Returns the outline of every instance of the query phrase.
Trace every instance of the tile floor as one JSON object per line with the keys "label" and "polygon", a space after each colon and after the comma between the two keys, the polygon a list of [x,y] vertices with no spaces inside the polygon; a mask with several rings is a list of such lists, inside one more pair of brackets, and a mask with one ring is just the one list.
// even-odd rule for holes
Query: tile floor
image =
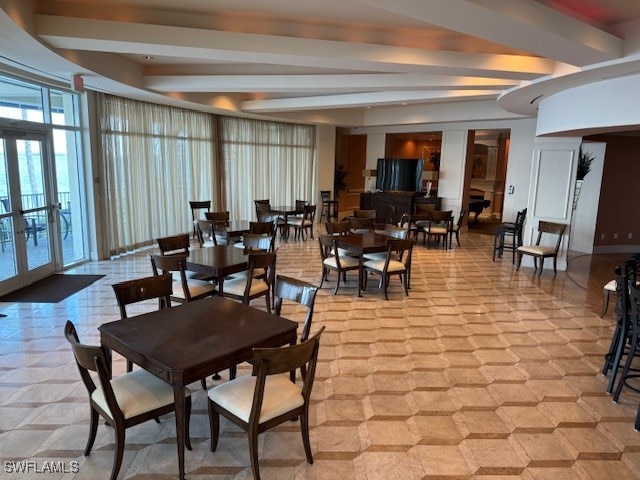
{"label": "tile floor", "polygon": [[[604,378],[598,374],[612,331],[612,314],[603,320],[587,308],[585,300],[568,301],[560,294],[568,274],[544,272],[541,281],[532,277],[532,268],[515,272],[509,259],[491,262],[492,237],[468,234],[462,236],[463,247],[447,251],[415,247],[410,297],[405,298],[396,279],[390,288],[390,301],[384,301],[373,281],[362,299],[356,297],[355,277],[333,297],[335,274],[318,295],[313,324],[326,326],[313,396],[311,440],[315,463],[307,465],[297,423],[285,424],[261,436],[260,463],[263,479],[382,480],[498,478],[551,479],[640,479],[640,434],[632,429],[639,395],[625,391],[617,405],[604,392]],[[68,318],[75,322],[83,343],[98,343],[97,325],[119,318],[110,284],[151,274],[146,252],[115,260],[85,264],[70,273],[102,273],[107,277],[58,304],[0,304],[0,345],[0,479],[108,478],[113,458],[113,432],[101,423],[92,455],[81,455],[88,435],[88,401],[61,329]],[[217,453],[210,453],[205,393],[196,384],[191,429],[193,450],[186,455],[188,478],[251,479],[245,435],[226,422]],[[120,478],[167,479],[178,476],[173,416],[165,416],[160,425],[152,422],[130,429]],[[317,240],[279,245],[278,272],[318,284],[321,275]],[[12,473],[17,461],[33,461],[30,473]],[[78,469],[77,473],[37,472],[53,465]],[[302,321],[305,312],[289,305],[283,315]],[[115,373],[125,371],[124,360],[116,355]]]}

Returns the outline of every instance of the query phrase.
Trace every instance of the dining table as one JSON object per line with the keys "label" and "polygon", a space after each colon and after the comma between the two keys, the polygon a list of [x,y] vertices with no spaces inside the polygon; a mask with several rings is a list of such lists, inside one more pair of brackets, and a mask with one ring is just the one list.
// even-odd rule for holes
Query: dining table
{"label": "dining table", "polygon": [[364,276],[363,261],[363,255],[370,253],[386,252],[388,246],[388,242],[391,237],[374,232],[367,232],[365,233],[350,233],[346,235],[342,235],[338,236],[338,246],[348,251],[358,255],[359,261],[358,297],[362,297],[362,292]]}
{"label": "dining table", "polygon": [[103,324],[99,327],[101,343],[109,352],[114,351],[173,386],[175,406],[176,438],[178,453],[179,479],[185,479],[184,451],[186,430],[186,414],[185,387],[212,374],[235,366],[250,359],[254,348],[270,348],[296,344],[297,323],[231,300],[214,296],[173,307]]}
{"label": "dining table", "polygon": [[245,234],[250,232],[250,220],[232,220],[221,224],[216,224],[215,229],[215,233],[225,236],[226,242],[228,246],[231,242],[231,239],[239,237]]}
{"label": "dining table", "polygon": [[287,225],[288,217],[294,215],[301,215],[304,211],[302,208],[294,206],[288,206],[284,205],[282,206],[277,206],[269,208],[271,213],[283,216],[283,223],[279,225],[281,225],[281,236],[285,242],[288,241],[289,235],[289,229]]}
{"label": "dining table", "polygon": [[242,249],[236,248],[231,245],[218,245],[216,246],[190,250],[186,260],[186,269],[193,272],[205,274],[209,277],[216,277],[218,282],[217,287],[219,296],[223,296],[223,288],[225,278],[235,273],[239,273],[248,269],[248,254]]}

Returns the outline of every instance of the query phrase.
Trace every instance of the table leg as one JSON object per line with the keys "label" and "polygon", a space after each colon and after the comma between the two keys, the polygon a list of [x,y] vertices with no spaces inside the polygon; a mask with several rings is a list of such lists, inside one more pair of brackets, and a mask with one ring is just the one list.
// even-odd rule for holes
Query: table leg
{"label": "table leg", "polygon": [[185,427],[186,423],[184,387],[183,384],[182,379],[174,379],[174,386],[175,417],[176,425],[176,438],[178,453],[179,479],[184,480],[185,478],[185,464],[184,460],[185,438]]}

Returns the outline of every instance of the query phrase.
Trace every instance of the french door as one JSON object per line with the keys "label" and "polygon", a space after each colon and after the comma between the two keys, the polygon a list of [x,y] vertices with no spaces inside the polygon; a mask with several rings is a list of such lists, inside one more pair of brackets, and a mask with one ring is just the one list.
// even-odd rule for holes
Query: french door
{"label": "french door", "polygon": [[45,132],[0,128],[0,295],[32,283],[53,273],[56,269],[56,234],[60,237],[59,218],[60,207],[53,200],[55,196],[54,185],[51,179],[55,177],[53,169],[50,133]]}

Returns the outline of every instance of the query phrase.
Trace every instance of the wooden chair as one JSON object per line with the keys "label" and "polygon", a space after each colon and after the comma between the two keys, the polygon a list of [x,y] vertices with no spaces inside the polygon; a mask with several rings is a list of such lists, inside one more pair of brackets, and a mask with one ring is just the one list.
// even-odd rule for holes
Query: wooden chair
{"label": "wooden chair", "polygon": [[300,338],[301,342],[306,341],[309,337],[313,315],[316,296],[318,291],[318,287],[307,282],[282,275],[277,275],[274,290],[274,311],[275,315],[281,316],[282,305],[284,300],[294,302],[307,308],[307,313],[304,321]]}
{"label": "wooden chair", "polygon": [[[273,251],[275,247],[276,227],[274,222],[249,222],[249,233],[244,235],[242,241],[232,244],[236,248],[246,249],[248,248],[252,249],[254,248],[267,251]],[[245,241],[248,237],[252,239],[252,245],[247,246],[247,242]],[[265,239],[268,239],[268,246],[265,247]],[[255,247],[256,243],[260,245],[259,247]],[[257,237],[262,237],[262,239],[258,239]]]}
{"label": "wooden chair", "polygon": [[200,211],[203,210],[207,212],[210,212],[211,205],[211,201],[189,201],[191,211],[193,227],[193,238],[196,238],[197,234],[197,221],[200,217]]}
{"label": "wooden chair", "polygon": [[374,218],[370,217],[348,217],[348,221],[350,228],[351,232],[360,234],[368,232],[372,232],[374,228]]}
{"label": "wooden chair", "polygon": [[[260,480],[258,456],[258,435],[271,428],[293,419],[300,418],[302,438],[308,464],[314,463],[309,440],[309,403],[315,375],[320,339],[324,326],[317,334],[300,344],[287,347],[268,349],[254,349],[252,361],[253,367],[252,374],[243,376],[212,388],[208,391],[208,407],[211,436],[211,451],[216,451],[219,438],[220,414],[225,417],[248,433],[249,452],[254,480]],[[301,387],[290,379],[288,374],[306,366]]]}
{"label": "wooden chair", "polygon": [[261,296],[265,297],[267,311],[271,314],[271,286],[275,278],[276,258],[276,252],[255,252],[249,254],[249,268],[246,275],[236,276],[229,280],[225,281],[224,285],[223,296],[242,301],[245,305],[249,305],[250,301]]}
{"label": "wooden chair", "polygon": [[305,242],[305,232],[309,232],[311,239],[314,239],[313,229],[314,225],[317,206],[315,205],[305,205],[303,208],[303,213],[302,217],[297,217],[289,218],[287,226],[293,228],[295,233],[294,238],[301,238]]}
{"label": "wooden chair", "polygon": [[388,286],[391,276],[398,275],[402,281],[405,293],[408,297],[408,292],[410,280],[412,250],[414,243],[412,239],[391,239],[389,243],[385,258],[381,260],[369,260],[363,263],[363,267],[365,271],[363,275],[364,279],[364,288],[366,291],[368,272],[380,275],[385,298],[388,300]]}
{"label": "wooden chair", "polygon": [[230,215],[229,211],[218,211],[214,212],[208,212],[204,214],[207,220],[214,222],[214,226],[213,230],[216,238],[216,245],[221,244],[227,244],[227,239],[224,233],[225,229],[229,224],[230,219]]}
{"label": "wooden chair", "polygon": [[[389,224],[385,225],[384,234],[390,237],[396,239],[405,239],[409,238],[409,230],[405,228],[396,226],[394,225]],[[368,253],[363,255],[363,258],[367,260],[385,260],[388,254],[387,252],[377,252],[373,253]],[[393,256],[393,260],[400,260],[398,256],[394,252]]]}
{"label": "wooden chair", "polygon": [[216,225],[216,222],[212,220],[197,220],[198,232],[198,239],[200,248],[207,248],[218,245],[218,242],[215,229]]}
{"label": "wooden chair", "polygon": [[416,244],[419,234],[423,233],[423,242],[424,244],[426,234],[424,228],[428,225],[430,217],[428,213],[410,214],[406,213],[402,215],[398,226],[409,231],[409,235],[414,241]]}
{"label": "wooden chair", "polygon": [[[115,454],[110,479],[116,480],[120,469],[124,451],[126,429],[171,412],[175,410],[173,389],[170,384],[143,369],[139,369],[111,379],[109,355],[103,347],[84,345],[80,343],[75,327],[72,322],[67,321],[64,330],[65,337],[71,346],[80,375],[89,395],[90,405],[90,428],[89,437],[84,452],[85,457],[89,455],[96,437],[99,416],[102,416],[106,423],[115,429]],[[191,391],[185,387],[186,424],[185,429],[185,446],[191,451],[189,428],[191,408]],[[90,372],[96,372],[100,387],[95,384]]]}
{"label": "wooden chair", "polygon": [[[158,299],[159,309],[171,307],[172,284],[173,280],[171,274],[166,274],[162,275],[147,277],[121,282],[112,285],[122,320],[128,318],[126,306],[148,300]],[[131,360],[127,360],[127,372],[132,371],[132,364]]]}
{"label": "wooden chair", "polygon": [[624,336],[627,345],[627,349],[625,362],[613,396],[613,401],[617,403],[624,386],[636,392],[640,391],[637,385],[637,380],[630,382],[630,380],[640,378],[637,367],[632,367],[635,357],[639,353],[638,346],[640,339],[639,325],[640,319],[640,291],[636,285],[633,276],[629,275],[626,279],[630,306],[630,314],[628,318],[627,332]]}
{"label": "wooden chair", "polygon": [[342,276],[345,283],[347,282],[346,271],[360,271],[360,264],[359,259],[347,255],[345,256],[341,255],[338,245],[338,237],[330,235],[319,235],[319,241],[322,264],[322,280],[321,278],[320,289],[328,275],[329,271],[333,270],[337,272],[337,279],[335,289],[333,293],[335,295],[337,293],[340,283],[340,277]]}
{"label": "wooden chair", "polygon": [[516,218],[514,222],[504,222],[497,227],[496,228],[496,237],[498,240],[496,245],[494,246],[493,259],[495,261],[496,251],[501,259],[504,251],[509,249],[512,253],[512,263],[515,263],[515,259],[517,250],[523,244],[522,235],[527,212],[527,207],[522,210],[517,212]]}
{"label": "wooden chair", "polygon": [[[161,255],[165,256],[170,255],[189,255],[190,245],[190,239],[188,234],[179,234],[179,235],[157,238],[156,241]],[[209,275],[201,274],[193,272],[187,272],[187,278],[190,279],[208,281],[217,281],[217,279]],[[178,272],[173,273],[174,281],[180,280],[180,276]]]}
{"label": "wooden chair", "polygon": [[173,292],[170,299],[179,303],[183,303],[207,297],[215,294],[215,288],[210,282],[187,277],[186,272],[186,255],[170,255],[166,256],[158,255],[150,255],[153,273],[156,277],[162,274],[170,273],[173,278],[172,286]]}
{"label": "wooden chair", "polygon": [[[519,270],[521,263],[522,255],[530,255],[534,257],[534,266],[537,271],[537,261],[540,260],[540,270],[537,276],[541,275],[545,258],[553,258],[553,262],[554,274],[557,273],[556,266],[557,260],[557,256],[566,227],[566,225],[552,222],[540,221],[538,228],[538,235],[536,243],[533,245],[521,246],[517,248],[517,266],[516,270]],[[540,245],[544,234],[556,236],[555,245],[549,246]]]}
{"label": "wooden chair", "polygon": [[[428,249],[432,239],[436,239],[436,244],[441,240],[445,251],[449,246],[448,238],[453,224],[452,210],[444,211],[434,211],[429,212],[428,218],[428,222],[424,229],[427,247]],[[423,246],[425,242],[425,238],[423,236]]]}
{"label": "wooden chair", "polygon": [[451,229],[449,233],[449,246],[451,249],[453,235],[455,234],[457,245],[461,246],[459,237],[459,233],[467,213],[467,208],[462,208],[458,217],[456,223],[452,224]]}
{"label": "wooden chair", "polygon": [[266,199],[262,200],[254,200],[254,204],[256,213],[256,217],[259,221],[261,214],[269,214],[271,210],[270,205],[270,200]]}
{"label": "wooden chair", "polygon": [[329,190],[320,191],[322,204],[321,217],[320,216],[322,222],[323,218],[326,222],[330,222],[333,218],[335,221],[338,217],[338,201],[334,199],[331,199],[331,191]]}

